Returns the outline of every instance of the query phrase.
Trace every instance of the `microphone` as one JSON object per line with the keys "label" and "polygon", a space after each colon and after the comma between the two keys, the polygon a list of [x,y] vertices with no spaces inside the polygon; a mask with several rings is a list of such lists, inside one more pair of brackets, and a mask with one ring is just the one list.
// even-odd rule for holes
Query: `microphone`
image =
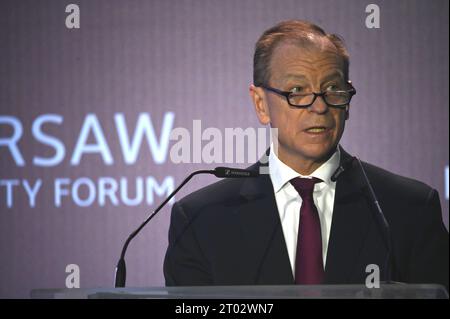
{"label": "microphone", "polygon": [[259,176],[259,171],[255,170],[250,170],[233,168],[223,167],[216,167],[213,174],[217,177],[224,178],[230,178],[251,177],[255,177]]}
{"label": "microphone", "polygon": [[385,240],[386,246],[387,251],[385,259],[386,279],[386,283],[392,283],[391,278],[391,261],[392,239],[389,224],[384,214],[374,191],[369,179],[368,178],[365,170],[359,158],[356,158],[356,160],[364,178],[367,186],[369,190],[370,195],[376,209],[377,213],[376,215],[383,232],[383,236]]}
{"label": "microphone", "polygon": [[331,181],[335,182],[340,175],[345,171],[347,170],[352,166],[353,162],[356,158],[357,157],[352,156],[352,157],[348,159],[338,167],[331,177]]}
{"label": "microphone", "polygon": [[385,240],[386,246],[387,251],[385,259],[386,279],[386,283],[392,283],[391,278],[391,260],[392,240],[389,223],[385,217],[375,193],[369,179],[363,166],[359,158],[353,156],[346,160],[343,164],[338,167],[331,177],[331,181],[336,181],[339,176],[347,170],[351,168],[355,160],[357,162],[369,192],[372,201],[375,207],[377,212],[376,217],[382,229],[382,234]]}
{"label": "microphone", "polygon": [[115,288],[125,287],[126,279],[126,270],[125,255],[128,247],[131,241],[147,224],[171,199],[193,176],[200,174],[211,174],[221,178],[234,178],[259,177],[259,171],[224,167],[218,167],[213,170],[201,170],[195,171],[188,175],[178,187],[172,192],[166,198],[155,210],[136,230],[131,233],[123,245],[119,261],[118,261],[115,272]]}

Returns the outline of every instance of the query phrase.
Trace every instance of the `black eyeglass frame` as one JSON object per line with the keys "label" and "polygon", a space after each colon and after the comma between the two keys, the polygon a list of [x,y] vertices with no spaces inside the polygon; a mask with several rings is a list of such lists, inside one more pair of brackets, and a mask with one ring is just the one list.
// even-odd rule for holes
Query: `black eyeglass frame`
{"label": "black eyeglass frame", "polygon": [[[319,95],[329,107],[344,108],[349,105],[352,98],[356,93],[356,89],[353,86],[349,80],[348,84],[352,87],[348,90],[330,91],[326,91],[317,93],[313,92],[306,94],[299,94],[292,92],[288,91],[284,91],[268,86],[261,85],[261,87],[267,90],[277,94],[285,97],[289,105],[296,108],[307,108],[312,105]],[[340,93],[338,92],[344,93],[344,92],[349,94],[349,99],[347,103],[343,104],[332,104],[327,101],[326,94],[329,93]],[[311,103],[306,105],[296,105],[291,103],[289,98],[291,94],[304,95],[304,96],[311,95],[315,95]]]}

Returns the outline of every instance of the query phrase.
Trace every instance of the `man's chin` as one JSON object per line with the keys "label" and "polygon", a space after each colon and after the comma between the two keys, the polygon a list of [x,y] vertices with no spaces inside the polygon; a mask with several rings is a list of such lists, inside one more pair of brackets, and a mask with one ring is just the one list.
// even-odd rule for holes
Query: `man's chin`
{"label": "man's chin", "polygon": [[316,145],[314,144],[307,147],[303,147],[299,149],[298,150],[297,152],[300,158],[304,158],[315,162],[324,162],[326,161],[332,156],[336,149],[336,146],[330,147],[332,146],[326,147],[322,145]]}

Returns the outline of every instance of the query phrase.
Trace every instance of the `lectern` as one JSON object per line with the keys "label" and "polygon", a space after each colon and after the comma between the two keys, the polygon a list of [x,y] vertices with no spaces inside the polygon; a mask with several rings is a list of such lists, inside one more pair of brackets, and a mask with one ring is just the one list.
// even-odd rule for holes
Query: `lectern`
{"label": "lectern", "polygon": [[102,288],[80,289],[38,289],[31,291],[31,298],[60,299],[122,299],[129,298],[140,299],[144,298],[149,299],[271,299],[334,299],[338,298],[353,299],[449,299],[448,293],[443,286],[426,284],[383,284],[378,288],[368,288],[363,285],[328,285],[306,286],[289,285],[281,286],[206,286],[184,287],[159,287],[137,288]]}

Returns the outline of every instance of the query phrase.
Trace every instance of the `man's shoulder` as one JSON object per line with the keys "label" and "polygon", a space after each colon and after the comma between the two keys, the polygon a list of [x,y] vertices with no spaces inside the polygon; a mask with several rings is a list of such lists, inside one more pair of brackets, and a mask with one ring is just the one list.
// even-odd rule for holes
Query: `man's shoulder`
{"label": "man's shoulder", "polygon": [[394,173],[385,169],[363,161],[363,165],[367,173],[369,179],[377,194],[380,193],[389,197],[394,196],[400,200],[407,200],[415,202],[422,202],[428,200],[434,190],[432,187],[421,181]]}

